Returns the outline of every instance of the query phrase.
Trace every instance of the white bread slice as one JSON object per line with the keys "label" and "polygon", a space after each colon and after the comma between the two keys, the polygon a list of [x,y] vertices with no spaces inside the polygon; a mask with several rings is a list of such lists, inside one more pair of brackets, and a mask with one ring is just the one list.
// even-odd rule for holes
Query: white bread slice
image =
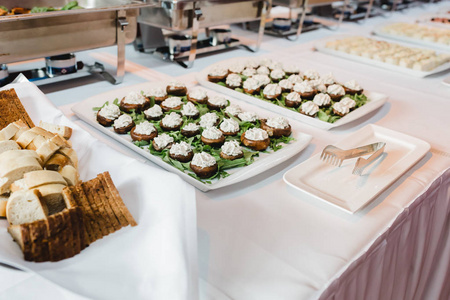
{"label": "white bread slice", "polygon": [[11,123],[1,130],[0,131],[0,141],[4,141],[9,140],[16,134],[19,129],[19,127],[13,123]]}
{"label": "white bread slice", "polygon": [[12,193],[8,201],[7,205],[7,209],[6,213],[8,222],[12,225],[28,223],[38,220],[45,219],[48,215],[48,209],[45,202],[38,197],[40,196],[39,191],[35,190],[29,190],[27,191],[19,191]]}
{"label": "white bread slice", "polygon": [[15,125],[19,128],[15,135],[11,139],[16,141],[22,134],[30,129],[28,125],[20,119],[19,120],[14,122]]}
{"label": "white bread slice", "polygon": [[18,150],[22,149],[20,147],[15,141],[11,140],[7,140],[3,141],[0,141],[0,154],[7,151],[12,150]]}
{"label": "white bread slice", "polygon": [[39,171],[35,171],[29,172],[24,174],[24,178],[25,186],[26,186],[30,189],[44,185],[51,184],[60,184],[67,185],[65,180],[61,174],[55,171],[47,170],[37,170]]}
{"label": "white bread slice", "polygon": [[9,193],[11,184],[17,180],[22,178],[24,174],[28,172],[37,170],[41,170],[42,168],[39,163],[35,158],[31,157],[24,157],[8,162],[6,167],[4,163],[1,167],[4,167],[4,172],[0,176],[0,194]]}
{"label": "white bread slice", "polygon": [[73,166],[77,169],[78,169],[78,157],[75,151],[71,148],[60,148],[58,152],[68,157],[72,163]]}
{"label": "white bread slice", "polygon": [[51,141],[60,147],[71,147],[71,144],[65,139],[61,136],[57,134],[56,134],[49,140]]}
{"label": "white bread slice", "polygon": [[36,135],[33,139],[26,147],[26,149],[30,150],[34,150],[34,151],[44,144],[48,139],[47,138],[40,135]]}
{"label": "white bread slice", "polygon": [[44,167],[48,170],[59,171],[65,166],[69,164],[71,164],[71,162],[68,157],[60,153],[57,152],[50,157],[50,158],[46,163]]}
{"label": "white bread slice", "polygon": [[37,135],[38,134],[34,132],[29,129],[22,133],[16,140],[19,145],[24,149],[30,144]]}
{"label": "white bread slice", "polygon": [[[17,157],[13,157],[7,160],[1,159],[0,160],[0,177],[10,177],[12,172],[13,172],[17,169],[25,166],[29,166],[36,167],[34,170],[41,170],[42,168],[39,162],[39,159],[33,156],[29,155],[25,155],[23,156]],[[18,177],[20,178],[15,178],[14,181],[21,178],[23,177]],[[39,166],[39,169],[36,164],[36,162]]]}
{"label": "white bread slice", "polygon": [[68,186],[72,186],[76,185],[80,182],[79,175],[78,171],[74,167],[70,165],[67,165],[63,167],[59,172],[65,180]]}
{"label": "white bread slice", "polygon": [[66,139],[70,139],[70,138],[72,134],[72,128],[62,125],[53,124],[41,121],[40,120],[39,127],[40,127],[44,129],[53,133],[58,134],[65,138]]}
{"label": "white bread slice", "polygon": [[45,201],[49,211],[49,215],[62,211],[66,207],[65,203],[63,199],[62,192],[63,188],[66,187],[66,184],[47,184],[34,188],[39,191],[41,195],[41,198]]}
{"label": "white bread slice", "polygon": [[47,161],[60,147],[58,146],[54,143],[49,140],[47,140],[47,141],[38,148],[37,148],[36,152],[39,156],[42,161],[42,162],[44,165]]}
{"label": "white bread slice", "polygon": [[52,133],[40,127],[37,126],[32,128],[29,130],[48,139],[51,139],[55,134]]}
{"label": "white bread slice", "polygon": [[38,160],[40,160],[39,156],[35,151],[31,150],[8,150],[1,153],[0,154],[0,171],[1,169],[1,165],[6,162],[12,160],[23,157],[27,156],[28,157],[33,157],[37,159]]}
{"label": "white bread slice", "polygon": [[3,194],[5,195],[0,195],[0,217],[6,217],[6,208],[9,197],[9,194]]}
{"label": "white bread slice", "polygon": [[10,186],[10,192],[12,193],[21,190],[27,190],[29,189],[27,185],[26,186],[25,181],[22,177],[22,179],[17,180],[13,182]]}

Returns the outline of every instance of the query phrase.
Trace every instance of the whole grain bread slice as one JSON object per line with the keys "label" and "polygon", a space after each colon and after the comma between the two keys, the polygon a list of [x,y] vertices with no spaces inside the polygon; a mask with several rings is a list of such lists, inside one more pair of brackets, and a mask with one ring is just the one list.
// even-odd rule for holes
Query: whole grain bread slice
{"label": "whole grain bread slice", "polygon": [[81,211],[81,208],[77,207],[67,210],[68,212],[71,224],[72,232],[72,243],[71,247],[73,251],[73,255],[79,254],[82,249],[80,245],[84,244],[84,240],[83,243],[80,237],[80,230],[84,230],[83,222],[82,218],[79,218],[78,213],[78,211]]}
{"label": "whole grain bread slice", "polygon": [[124,226],[129,225],[127,224],[122,225],[114,211],[115,202],[112,198],[111,200],[107,194],[106,195],[104,183],[101,179],[101,176],[97,176],[95,179],[97,187],[98,187],[98,192],[101,200],[106,209],[109,218],[112,225],[114,229],[115,232]]}
{"label": "whole grain bread slice", "polygon": [[81,204],[87,217],[90,227],[85,227],[89,235],[90,243],[94,242],[95,240],[102,239],[103,235],[99,225],[96,219],[96,213],[92,208],[81,185],[76,185],[72,190],[74,194],[74,197],[78,199],[77,201]]}
{"label": "whole grain bread slice", "polygon": [[137,224],[133,217],[125,205],[121,197],[110,176],[109,172],[105,172],[100,174],[100,175],[104,180],[106,184],[107,189],[105,189],[106,194],[107,193],[109,192],[111,196],[114,200],[117,206],[120,210],[120,213],[117,211],[115,211],[116,215],[121,213],[122,214],[123,214],[127,221],[131,226],[137,226]]}
{"label": "whole grain bread slice", "polygon": [[103,218],[106,225],[109,233],[112,233],[116,231],[114,227],[114,222],[115,216],[107,202],[105,202],[102,196],[103,189],[101,181],[97,177],[89,181],[90,188],[93,193],[94,197],[93,198],[96,203],[97,207],[99,207],[99,211],[101,212],[101,216],[99,217]]}
{"label": "whole grain bread slice", "polygon": [[67,225],[64,221],[61,213],[57,213],[47,218],[46,222],[49,235],[49,247],[50,261],[58,261],[64,259],[66,254],[64,247],[66,242],[66,238],[62,233],[67,230]]}
{"label": "whole grain bread slice", "polygon": [[46,220],[39,220],[29,224],[30,234],[32,244],[31,249],[32,247],[33,261],[40,262],[49,261],[50,257],[49,252],[48,237],[49,239],[47,226],[46,224]]}
{"label": "whole grain bread slice", "polygon": [[34,127],[34,124],[19,99],[14,89],[0,91],[0,129],[2,129],[11,123],[20,119],[24,121],[30,127]]}
{"label": "whole grain bread slice", "polygon": [[108,235],[110,232],[108,228],[108,224],[106,220],[105,219],[105,215],[103,207],[100,206],[102,205],[97,205],[95,198],[95,192],[92,190],[91,181],[89,181],[81,184],[81,186],[85,194],[90,206],[94,213],[96,222],[97,222],[101,231],[102,237]]}
{"label": "whole grain bread slice", "polygon": [[65,232],[61,232],[62,239],[64,244],[63,248],[64,250],[64,258],[74,257],[73,256],[78,253],[75,253],[73,245],[74,241],[74,229],[72,225],[71,215],[69,210],[66,209],[61,212],[60,213],[63,219],[64,224],[67,226]]}
{"label": "whole grain bread slice", "polygon": [[20,225],[21,236],[23,241],[23,252],[25,260],[29,261],[33,261],[32,244],[31,236],[30,234],[29,223],[25,224]]}

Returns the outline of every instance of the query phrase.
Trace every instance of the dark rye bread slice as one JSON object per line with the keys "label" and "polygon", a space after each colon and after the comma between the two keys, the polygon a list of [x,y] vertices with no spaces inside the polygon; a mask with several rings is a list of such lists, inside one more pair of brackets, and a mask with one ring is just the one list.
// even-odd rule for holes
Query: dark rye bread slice
{"label": "dark rye bread slice", "polygon": [[20,225],[20,232],[21,232],[23,248],[22,249],[24,256],[25,260],[29,261],[33,261],[32,244],[31,236],[30,234],[29,223],[27,224]]}
{"label": "dark rye bread slice", "polygon": [[111,206],[113,212],[120,225],[120,228],[124,227],[129,225],[129,222],[126,217],[121,211],[120,207],[114,198],[114,197],[108,187],[107,183],[103,174],[99,174],[97,177],[101,182],[102,184],[105,197]]}
{"label": "dark rye bread slice", "polygon": [[73,257],[73,256],[78,253],[75,253],[73,245],[74,241],[74,229],[72,225],[71,216],[69,211],[67,210],[64,211],[60,213],[63,219],[64,224],[66,225],[66,228],[65,232],[61,233],[62,236],[64,241],[64,247],[63,245],[64,254],[64,258]]}
{"label": "dark rye bread slice", "polygon": [[113,232],[118,230],[122,227],[119,221],[114,212],[114,210],[112,206],[111,199],[109,199],[107,194],[105,192],[103,183],[99,177],[98,175],[97,177],[93,179],[94,184],[99,197],[98,197],[102,202],[106,210],[108,215],[109,221],[111,223],[113,230]]}
{"label": "dark rye bread slice", "polygon": [[0,91],[0,130],[7,126],[9,124],[15,121],[22,120],[31,128],[35,126],[30,117],[23,106],[14,89]]}
{"label": "dark rye bread slice", "polygon": [[90,189],[93,195],[93,198],[101,214],[100,219],[101,217],[104,221],[107,227],[109,234],[115,232],[114,223],[112,217],[115,218],[115,217],[107,202],[106,203],[104,198],[103,200],[102,193],[103,190],[101,182],[97,179],[99,178],[97,177],[89,181]]}
{"label": "dark rye bread slice", "polygon": [[74,252],[74,256],[75,255],[79,253],[85,248],[84,239],[84,234],[81,233],[85,231],[84,225],[83,227],[82,210],[80,207],[76,207],[69,210],[69,214],[72,227],[73,234],[72,239],[72,248]]}
{"label": "dark rye bread slice", "polygon": [[[91,242],[91,238],[89,234],[92,233],[93,230],[91,226],[91,223],[87,214],[81,204],[77,200],[74,196],[72,190],[75,190],[75,187],[65,187],[62,192],[62,195],[67,208],[71,209],[72,208],[76,208],[78,212],[77,213],[76,217],[82,219],[82,224],[84,224],[83,228],[81,228],[79,233],[80,239],[80,246],[81,250],[88,246]],[[92,242],[96,239],[92,238]],[[73,217],[72,220],[73,222]]]}
{"label": "dark rye bread slice", "polygon": [[101,205],[97,205],[95,198],[96,196],[93,191],[92,188],[92,182],[90,179],[90,181],[82,183],[81,186],[88,201],[91,208],[94,213],[94,218],[98,225],[100,229],[102,237],[108,235],[110,232],[108,228],[108,225],[105,219],[105,215],[103,207]]}
{"label": "dark rye bread slice", "polygon": [[78,200],[76,200],[81,206],[84,210],[85,215],[87,216],[87,220],[89,224],[86,228],[87,233],[89,236],[90,243],[102,238],[103,237],[102,232],[96,219],[96,214],[90,205],[88,200],[80,184],[76,186],[72,187],[71,186],[74,197]]}
{"label": "dark rye bread slice", "polygon": [[51,216],[47,220],[47,228],[49,237],[48,241],[49,247],[50,261],[59,261],[65,258],[66,254],[64,247],[66,246],[67,236],[67,226],[60,212]]}
{"label": "dark rye bread slice", "polygon": [[30,234],[31,239],[32,243],[32,252],[34,261],[39,262],[49,261],[50,259],[48,240],[48,232],[46,222],[46,220],[39,220],[29,224]]}
{"label": "dark rye bread slice", "polygon": [[127,221],[131,226],[137,226],[137,224],[130,212],[128,210],[123,201],[121,197],[110,176],[109,172],[106,172],[99,174],[106,183],[106,186],[105,191],[108,191],[118,207],[119,207],[120,211],[115,211],[116,217],[119,213],[123,214]]}

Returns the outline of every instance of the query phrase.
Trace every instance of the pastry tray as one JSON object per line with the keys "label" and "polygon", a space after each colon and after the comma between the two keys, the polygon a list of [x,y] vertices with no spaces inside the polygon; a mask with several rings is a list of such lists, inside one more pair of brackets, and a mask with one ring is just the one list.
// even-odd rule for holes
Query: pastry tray
{"label": "pastry tray", "polygon": [[[412,76],[421,78],[442,72],[448,70],[450,67],[450,61],[430,71],[420,71],[387,63],[363,57],[357,55],[349,54],[345,52],[332,49],[326,47],[326,43],[330,41],[347,38],[351,36],[347,35],[339,35],[332,38],[328,38],[317,42],[315,45],[316,50],[320,52],[339,57],[358,62],[368,65],[377,67],[401,73]],[[397,43],[404,46],[408,46],[412,48],[424,48],[402,43]],[[381,40],[386,41],[386,40],[373,37],[369,37],[376,40]]]}
{"label": "pastry tray", "polygon": [[228,60],[222,61],[212,65],[202,70],[197,76],[197,81],[202,85],[210,89],[253,104],[287,117],[321,129],[328,130],[354,121],[366,115],[384,105],[388,98],[386,95],[380,93],[365,91],[364,94],[368,97],[370,101],[361,107],[355,110],[333,123],[330,123],[313,118],[269,102],[254,97],[243,93],[238,92],[215,83],[208,81],[207,77],[209,69],[214,67],[217,65],[224,65],[247,60],[250,58],[234,58]]}
{"label": "pastry tray", "polygon": [[375,125],[367,125],[334,145],[340,148],[348,149],[376,142],[386,142],[385,152],[375,162],[368,166],[361,176],[353,175],[352,171],[357,158],[344,161],[341,167],[337,167],[320,160],[320,153],[293,168],[285,173],[283,178],[286,183],[304,194],[308,194],[319,200],[324,201],[349,213],[354,213],[364,207],[390,186],[403,174],[418,162],[430,149],[429,144],[417,138]]}
{"label": "pastry tray", "polygon": [[[92,107],[100,107],[107,101],[111,102],[116,98],[120,99],[132,91],[146,91],[156,86],[165,87],[168,83],[158,82],[149,82],[140,84],[125,87],[90,97],[72,107],[73,112],[81,119],[87,123],[116,141],[130,148],[152,162],[169,171],[177,174],[187,182],[200,190],[205,192],[234,184],[259,174],[279,164],[300,152],[310,143],[312,136],[302,133],[302,125],[292,119],[288,120],[292,128],[292,137],[296,139],[285,146],[276,152],[268,153],[261,152],[252,164],[248,166],[227,170],[229,177],[213,180],[210,184],[196,179],[165,162],[159,157],[153,155],[146,149],[140,148],[133,144],[129,135],[120,135],[114,132],[112,127],[106,128],[99,124],[96,120],[96,113]],[[253,111],[263,118],[276,116],[278,115],[250,104],[227,97],[232,104],[237,104],[245,111]],[[216,94],[215,92],[208,91],[209,96]],[[188,89],[193,87],[188,85]]]}

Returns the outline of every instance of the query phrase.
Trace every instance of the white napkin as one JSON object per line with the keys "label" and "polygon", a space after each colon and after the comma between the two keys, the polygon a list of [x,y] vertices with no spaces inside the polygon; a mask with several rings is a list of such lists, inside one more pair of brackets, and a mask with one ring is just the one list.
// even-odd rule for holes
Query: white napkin
{"label": "white napkin", "polygon": [[7,232],[7,220],[0,220],[0,262],[36,273],[64,288],[89,298],[104,299],[196,299],[198,294],[196,218],[195,197],[194,188],[187,184],[177,176],[153,166],[141,163],[114,150],[98,141],[62,115],[36,86],[28,81],[9,85],[1,89],[14,88],[36,126],[40,120],[67,125],[73,128],[72,144],[79,157],[79,167],[82,180],[92,179],[98,174],[108,170],[126,205],[137,222],[139,226],[124,228],[95,242],[76,256],[56,263],[38,263],[26,262],[20,249]]}

